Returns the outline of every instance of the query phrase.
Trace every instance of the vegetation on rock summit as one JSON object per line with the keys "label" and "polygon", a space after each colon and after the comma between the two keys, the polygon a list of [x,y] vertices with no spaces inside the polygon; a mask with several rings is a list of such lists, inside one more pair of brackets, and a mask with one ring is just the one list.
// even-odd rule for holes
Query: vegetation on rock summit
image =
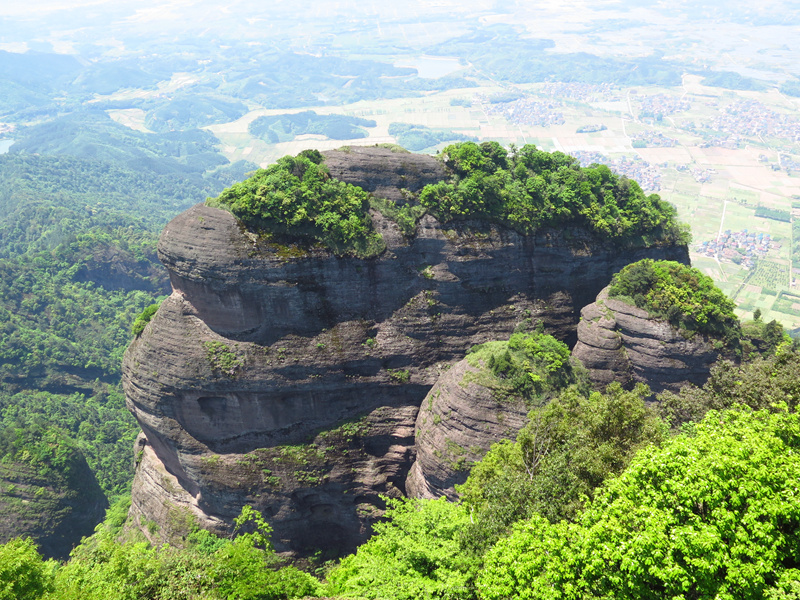
{"label": "vegetation on rock summit", "polygon": [[614,174],[604,164],[581,168],[576,159],[560,152],[548,153],[529,145],[507,151],[496,142],[463,142],[446,147],[441,156],[450,173],[448,180],[425,186],[417,197],[390,207],[358,187],[333,179],[323,164],[323,156],[316,150],[305,151],[294,157],[286,156],[208,201],[210,205],[228,209],[247,225],[270,233],[313,238],[339,255],[374,256],[386,249],[382,237],[373,229],[369,213],[371,204],[399,224],[406,235],[412,235],[417,221],[427,212],[443,223],[460,220],[495,222],[528,236],[543,228],[573,225],[585,228],[599,237],[638,247],[662,243],[688,244],[688,228],[678,223],[675,208],[655,194],[646,195],[636,182]]}
{"label": "vegetation on rock summit", "polygon": [[651,259],[645,259],[627,266],[614,276],[609,291],[609,297],[627,300],[639,307],[685,331],[702,333],[716,337],[739,337],[739,322],[734,312],[735,304],[714,285],[713,280],[696,269],[674,261],[655,261]]}

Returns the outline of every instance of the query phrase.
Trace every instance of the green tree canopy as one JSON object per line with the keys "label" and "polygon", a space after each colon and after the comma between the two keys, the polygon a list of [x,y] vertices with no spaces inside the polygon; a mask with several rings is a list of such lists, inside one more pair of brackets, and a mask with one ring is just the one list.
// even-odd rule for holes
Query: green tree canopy
{"label": "green tree canopy", "polygon": [[464,532],[465,546],[480,554],[495,541],[508,533],[515,522],[538,514],[554,522],[563,519],[572,519],[597,487],[608,477],[621,472],[638,450],[652,443],[660,443],[667,432],[658,416],[644,401],[651,393],[642,383],[631,391],[625,391],[616,383],[609,386],[605,393],[594,392],[587,396],[576,387],[570,387],[545,406],[532,410],[529,414],[529,422],[519,433],[515,442],[503,441],[494,445],[483,459],[474,466],[465,484],[456,488],[463,502],[471,511],[472,517]]}
{"label": "green tree canopy", "polygon": [[446,147],[441,154],[452,175],[449,180],[426,186],[420,194],[420,203],[443,222],[459,219],[480,219],[499,222],[527,235],[545,227],[555,227],[571,224],[586,227],[600,237],[614,239],[635,245],[648,245],[656,243],[688,243],[688,229],[678,223],[675,208],[655,194],[645,195],[637,182],[613,174],[607,166],[597,164],[582,169],[575,158],[559,152],[546,153],[529,144],[509,152],[496,142],[464,142]]}
{"label": "green tree canopy", "polygon": [[294,236],[308,236],[317,240],[338,254],[353,254],[364,257],[374,256],[384,250],[385,245],[380,235],[373,230],[368,211],[369,205],[368,194],[363,189],[332,178],[324,166],[319,152],[309,151],[294,157],[286,156],[267,168],[259,170],[248,179],[227,189],[218,198],[208,201],[212,205],[228,209],[247,225],[270,233]]}
{"label": "green tree canopy", "polygon": [[734,313],[735,304],[714,284],[712,279],[696,269],[674,261],[644,259],[625,267],[613,277],[609,290],[609,297],[626,300],[685,331],[702,333],[716,337],[737,340],[740,336],[739,320]]}
{"label": "green tree canopy", "polygon": [[44,593],[51,590],[53,585],[53,569],[54,565],[51,561],[45,562],[39,554],[33,541],[28,538],[16,538],[0,546],[0,600],[36,600],[42,597]]}
{"label": "green tree canopy", "polygon": [[700,421],[709,410],[723,410],[739,405],[755,409],[775,410],[785,405],[791,412],[796,412],[800,399],[800,352],[797,346],[784,343],[774,355],[760,357],[738,365],[728,361],[719,361],[711,370],[709,378],[701,388],[686,385],[679,393],[665,392],[658,396],[658,411],[676,428],[689,421]]}
{"label": "green tree canopy", "polygon": [[389,500],[388,520],[374,525],[375,535],[358,549],[357,553],[344,558],[339,566],[329,573],[326,594],[352,598],[387,600],[417,600],[421,598],[469,598],[473,596],[471,583],[479,563],[462,552],[459,542],[459,533],[471,519],[463,506],[449,502],[443,497],[437,500]]}
{"label": "green tree canopy", "polygon": [[562,522],[553,525],[539,515],[518,525],[512,536],[499,542],[487,555],[487,565],[478,578],[479,595],[486,600],[513,598],[579,599],[588,598],[640,599],[661,598],[754,600],[766,597],[793,597],[800,574],[800,511],[797,486],[800,475],[800,415],[784,412],[734,410],[709,413],[703,421],[659,447],[652,446],[639,453],[620,477],[609,481],[575,523]]}

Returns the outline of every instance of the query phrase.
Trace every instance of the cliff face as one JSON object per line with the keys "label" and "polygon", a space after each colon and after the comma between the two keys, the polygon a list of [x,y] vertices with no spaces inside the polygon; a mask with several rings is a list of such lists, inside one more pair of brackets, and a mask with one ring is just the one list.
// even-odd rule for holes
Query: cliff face
{"label": "cliff face", "polygon": [[[170,520],[165,504],[180,504],[203,525],[221,532],[246,502],[261,510],[274,528],[277,549],[303,552],[318,546],[346,552],[365,539],[382,506],[377,493],[403,494],[405,478],[414,458],[413,429],[419,405],[445,365],[461,358],[474,343],[506,337],[525,319],[542,320],[551,332],[563,339],[574,335],[578,309],[592,300],[620,267],[647,256],[689,262],[685,246],[625,251],[598,243],[580,230],[542,231],[529,238],[496,226],[441,225],[429,215],[420,221],[415,238],[406,241],[394,224],[374,213],[373,222],[388,244],[387,252],[375,259],[338,258],[315,246],[284,246],[245,230],[230,213],[199,205],[172,220],[159,241],[159,255],[170,274],[173,291],[141,336],[130,345],[123,362],[123,379],[128,405],[142,426],[141,459],[134,484],[132,514],[142,521],[156,521],[161,536],[169,534]],[[332,173],[350,183],[386,192],[415,164],[416,185],[442,178],[435,158],[391,153],[387,151],[327,154]],[[345,167],[353,155],[359,167]]]}
{"label": "cliff face", "polygon": [[717,360],[719,353],[708,339],[700,334],[689,340],[667,322],[651,317],[647,311],[608,297],[608,288],[600,292],[595,302],[583,308],[578,326],[578,341],[573,351],[573,356],[579,359],[589,371],[590,377],[596,387],[602,389],[614,380],[628,387],[638,382],[646,383],[656,393],[669,389],[676,392],[688,382],[701,386],[708,377],[711,366]]}

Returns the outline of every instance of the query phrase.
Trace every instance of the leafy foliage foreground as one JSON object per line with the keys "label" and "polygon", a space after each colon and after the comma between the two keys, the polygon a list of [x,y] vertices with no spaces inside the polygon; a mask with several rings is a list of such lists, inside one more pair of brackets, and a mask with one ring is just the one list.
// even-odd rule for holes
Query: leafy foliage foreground
{"label": "leafy foliage foreground", "polygon": [[800,573],[800,503],[797,486],[800,470],[800,417],[797,413],[735,410],[720,413],[711,411],[702,422],[658,447],[643,450],[620,477],[610,481],[576,522],[551,524],[539,515],[518,525],[511,537],[500,541],[487,555],[487,565],[477,581],[481,596],[488,600],[511,598],[534,599],[613,598],[617,599],[678,598],[754,599],[768,597],[795,597]]}

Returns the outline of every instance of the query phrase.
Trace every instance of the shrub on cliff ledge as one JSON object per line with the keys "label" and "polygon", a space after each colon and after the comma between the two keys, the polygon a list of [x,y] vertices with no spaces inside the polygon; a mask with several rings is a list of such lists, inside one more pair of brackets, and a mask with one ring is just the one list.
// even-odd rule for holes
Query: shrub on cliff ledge
{"label": "shrub on cliff ledge", "polygon": [[368,212],[369,204],[367,192],[358,187],[333,179],[323,165],[320,153],[312,150],[304,152],[295,157],[286,156],[267,168],[259,170],[250,178],[227,189],[218,198],[208,200],[208,204],[229,210],[248,226],[271,233],[293,236],[310,236],[340,255],[350,254],[362,257],[375,256],[385,249],[382,237],[373,230]]}
{"label": "shrub on cliff ledge", "polygon": [[514,333],[508,341],[492,341],[472,347],[466,359],[474,367],[483,367],[479,372],[468,374],[467,379],[493,390],[502,397],[523,399],[530,404],[538,405],[568,385],[577,384],[585,386],[586,380],[585,372],[580,365],[571,360],[569,348],[562,342],[540,331],[526,333]]}
{"label": "shrub on cliff ledge", "polygon": [[656,261],[645,259],[627,266],[613,277],[608,297],[625,299],[646,310],[653,316],[669,321],[673,326],[688,332],[696,332],[720,338],[735,340],[740,337],[740,324],[734,313],[735,304],[715,286],[711,278],[691,267],[672,261]]}

